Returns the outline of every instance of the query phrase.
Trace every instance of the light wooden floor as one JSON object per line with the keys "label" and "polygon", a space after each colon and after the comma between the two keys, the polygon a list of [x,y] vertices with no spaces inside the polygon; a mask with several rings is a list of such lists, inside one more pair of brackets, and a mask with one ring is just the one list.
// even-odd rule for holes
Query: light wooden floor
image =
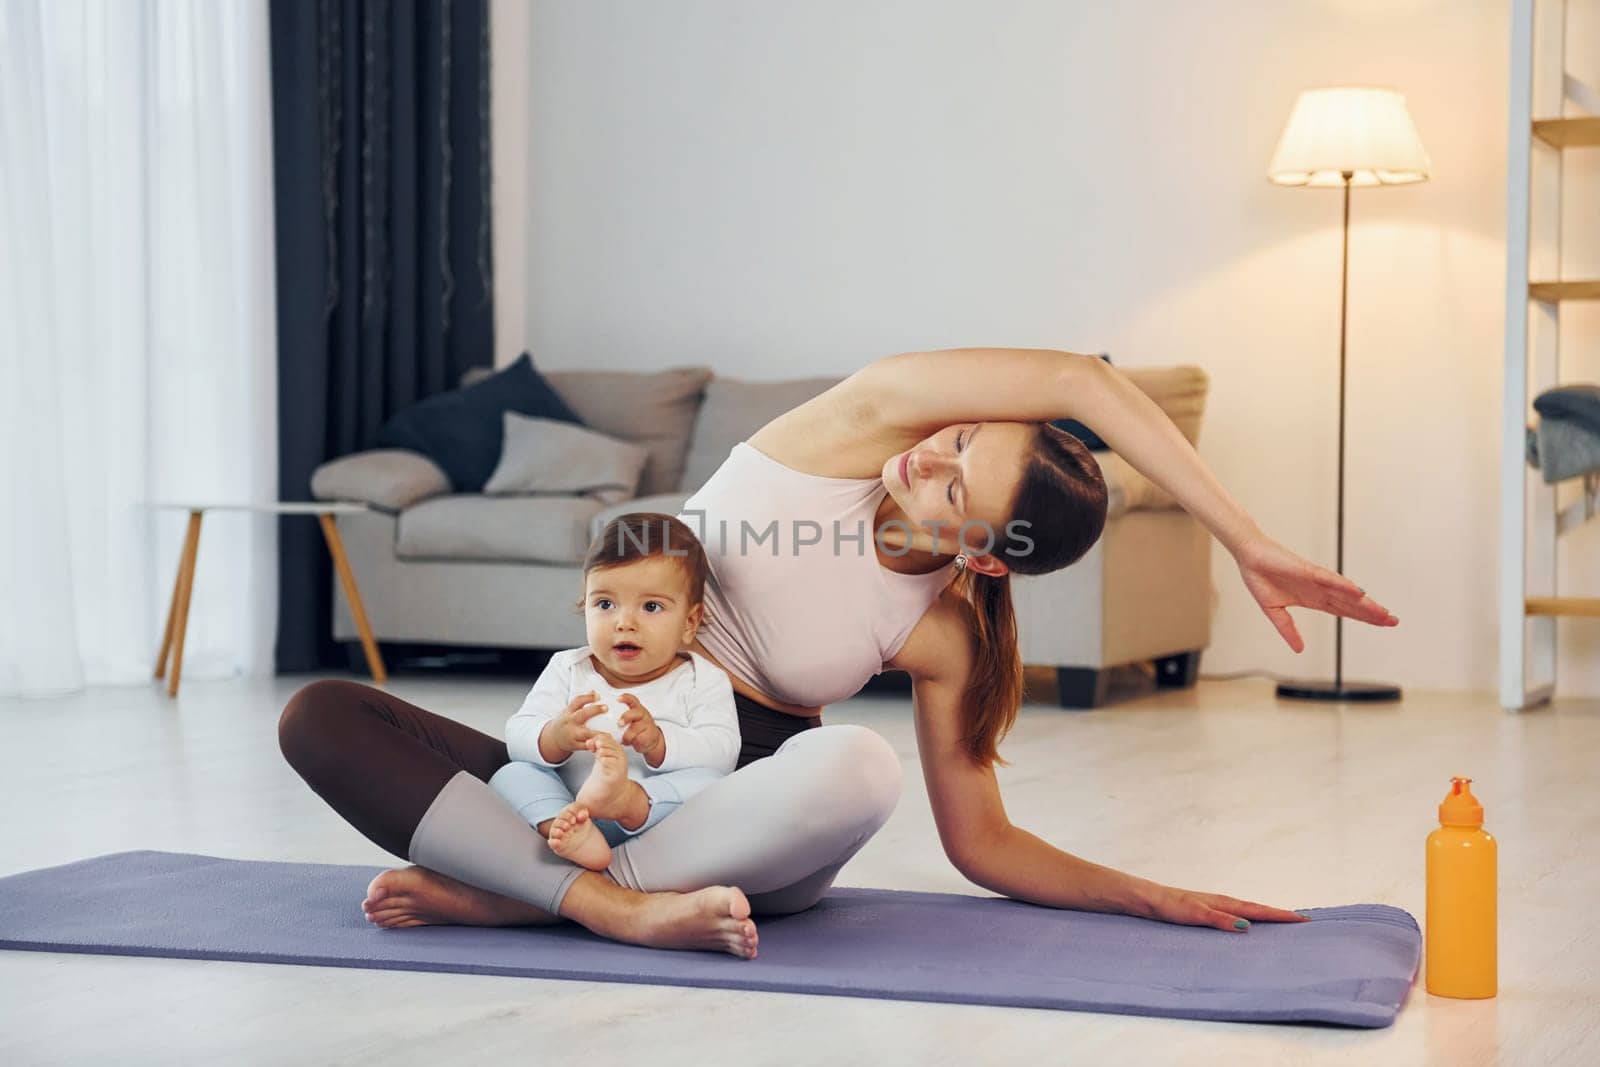
{"label": "light wooden floor", "polygon": [[[559,981],[0,951],[0,1062],[408,1063],[581,1061],[711,1065],[785,1062],[962,1064],[989,1062],[1180,1063],[1600,1063],[1600,702],[1566,703],[1520,716],[1499,711],[1491,695],[1410,693],[1402,706],[1339,708],[1274,702],[1270,682],[1245,679],[1141,698],[1089,714],[1030,704],[1003,751],[1014,763],[1000,772],[1013,821],[1072,851],[1161,880],[1299,907],[1375,900],[1423,914],[1423,843],[1451,774],[1473,775],[1501,850],[1501,996],[1485,1003],[1434,1000],[1417,987],[1394,1028],[1382,1031],[1212,1023],[1031,1010]],[[391,860],[336,818],[280,759],[274,733],[277,710],[307,677],[227,683],[186,682],[176,703],[157,687],[101,690],[51,701],[0,701],[1,875],[126,849],[159,849],[258,859],[383,864]],[[862,697],[830,709],[829,720],[865,723],[894,742],[907,766],[907,790],[893,819],[845,871],[840,884],[976,893],[942,858],[916,766],[908,698]],[[389,684],[401,696],[495,733],[522,698],[527,682],[406,676]]]}

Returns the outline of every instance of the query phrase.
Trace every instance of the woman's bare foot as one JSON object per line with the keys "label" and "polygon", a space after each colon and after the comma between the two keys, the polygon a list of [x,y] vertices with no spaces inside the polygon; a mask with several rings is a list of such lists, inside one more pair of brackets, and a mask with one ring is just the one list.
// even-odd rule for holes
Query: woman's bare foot
{"label": "woman's bare foot", "polygon": [[753,959],[757,956],[758,936],[756,926],[750,918],[750,905],[741,890],[731,887],[713,887],[685,894],[649,893],[631,917],[635,924],[626,940],[651,947],[721,951],[740,958]]}
{"label": "woman's bare foot", "polygon": [[362,907],[368,921],[383,927],[392,928],[432,925],[481,925],[490,926],[547,925],[561,922],[559,918],[529,904],[469,885],[427,868],[411,867],[383,871],[369,885]]}
{"label": "woman's bare foot", "polygon": [[[600,935],[651,947],[716,951],[747,959],[757,956],[758,936],[745,895],[735,887],[714,887],[686,894],[662,893],[636,895],[616,924],[595,922],[590,928]],[[528,904],[474,887],[426,868],[414,867],[384,871],[370,883],[363,908],[369,923],[394,928],[430,925],[551,925],[562,920]],[[601,880],[607,892],[633,894]]]}
{"label": "woman's bare foot", "polygon": [[575,803],[563,809],[551,822],[547,842],[552,851],[571,862],[592,871],[604,871],[611,863],[611,847],[592,821],[588,810]]}
{"label": "woman's bare foot", "polygon": [[618,819],[628,814],[628,802],[631,792],[640,787],[629,779],[626,751],[616,739],[608,735],[601,734],[587,740],[586,747],[595,754],[594,766],[575,798],[575,806],[586,808],[592,818]]}

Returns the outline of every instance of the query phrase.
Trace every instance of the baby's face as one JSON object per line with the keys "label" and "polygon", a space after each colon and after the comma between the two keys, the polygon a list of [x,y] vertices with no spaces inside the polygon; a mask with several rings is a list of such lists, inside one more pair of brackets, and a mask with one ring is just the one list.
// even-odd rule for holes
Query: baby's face
{"label": "baby's face", "polygon": [[585,580],[585,613],[588,644],[599,661],[613,673],[636,683],[652,680],[675,665],[677,653],[692,641],[703,611],[702,605],[688,605],[688,584],[682,568],[676,560],[658,556],[590,571]]}

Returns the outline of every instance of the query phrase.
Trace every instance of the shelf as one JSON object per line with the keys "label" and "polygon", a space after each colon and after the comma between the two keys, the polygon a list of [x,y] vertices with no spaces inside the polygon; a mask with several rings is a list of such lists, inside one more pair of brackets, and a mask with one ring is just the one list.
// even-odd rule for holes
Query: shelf
{"label": "shelf", "polygon": [[1526,602],[1526,614],[1532,616],[1577,616],[1600,617],[1600,598],[1544,597],[1540,598],[1528,598]]}
{"label": "shelf", "polygon": [[[1600,590],[1591,587],[1570,590],[1586,596],[1565,595],[1557,568],[1563,538],[1600,522],[1600,495],[1593,474],[1585,475],[1582,498],[1575,502],[1546,484],[1531,492],[1526,458],[1529,406],[1538,391],[1559,381],[1562,362],[1561,313],[1566,302],[1600,302],[1600,272],[1579,268],[1575,279],[1558,267],[1563,235],[1562,173],[1572,149],[1586,158],[1600,146],[1600,111],[1586,85],[1580,93],[1566,71],[1565,52],[1571,42],[1564,28],[1570,0],[1509,0],[1510,55],[1507,116],[1511,133],[1506,159],[1505,318],[1500,463],[1501,483],[1498,593],[1500,705],[1509,710],[1522,710],[1552,699],[1562,652],[1560,639],[1565,616],[1600,620]],[[1599,235],[1586,214],[1582,227],[1589,242]]]}
{"label": "shelf", "polygon": [[1567,300],[1587,300],[1600,299],[1600,281],[1585,281],[1529,282],[1529,294],[1531,298],[1545,302],[1557,302]]}
{"label": "shelf", "polygon": [[1600,117],[1580,117],[1576,118],[1537,120],[1533,121],[1533,132],[1536,137],[1555,147],[1591,147],[1600,146]]}

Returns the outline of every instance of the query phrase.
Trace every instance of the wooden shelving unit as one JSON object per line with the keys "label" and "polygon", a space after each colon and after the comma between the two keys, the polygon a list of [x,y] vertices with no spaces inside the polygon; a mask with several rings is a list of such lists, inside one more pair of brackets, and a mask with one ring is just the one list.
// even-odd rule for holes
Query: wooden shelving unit
{"label": "wooden shelving unit", "polygon": [[1600,116],[1571,118],[1533,120],[1533,135],[1553,147],[1591,147],[1600,146]]}
{"label": "wooden shelving unit", "polygon": [[1600,280],[1563,279],[1561,205],[1565,152],[1600,147],[1600,116],[1567,115],[1565,0],[1513,0],[1507,183],[1507,242],[1505,376],[1502,453],[1500,624],[1500,696],[1505,709],[1524,709],[1548,700],[1555,690],[1557,617],[1600,618],[1600,597],[1560,596],[1557,580],[1557,539],[1594,517],[1594,474],[1584,476],[1583,503],[1560,511],[1557,486],[1547,484],[1526,462],[1526,430],[1535,418],[1530,401],[1561,382],[1560,311],[1563,303],[1600,299]]}
{"label": "wooden shelving unit", "polygon": [[1600,281],[1558,281],[1554,282],[1533,282],[1528,285],[1528,296],[1535,300],[1548,303],[1558,303],[1563,301],[1600,299]]}
{"label": "wooden shelving unit", "polygon": [[1526,613],[1530,616],[1577,616],[1600,617],[1600,598],[1533,597],[1526,600]]}

